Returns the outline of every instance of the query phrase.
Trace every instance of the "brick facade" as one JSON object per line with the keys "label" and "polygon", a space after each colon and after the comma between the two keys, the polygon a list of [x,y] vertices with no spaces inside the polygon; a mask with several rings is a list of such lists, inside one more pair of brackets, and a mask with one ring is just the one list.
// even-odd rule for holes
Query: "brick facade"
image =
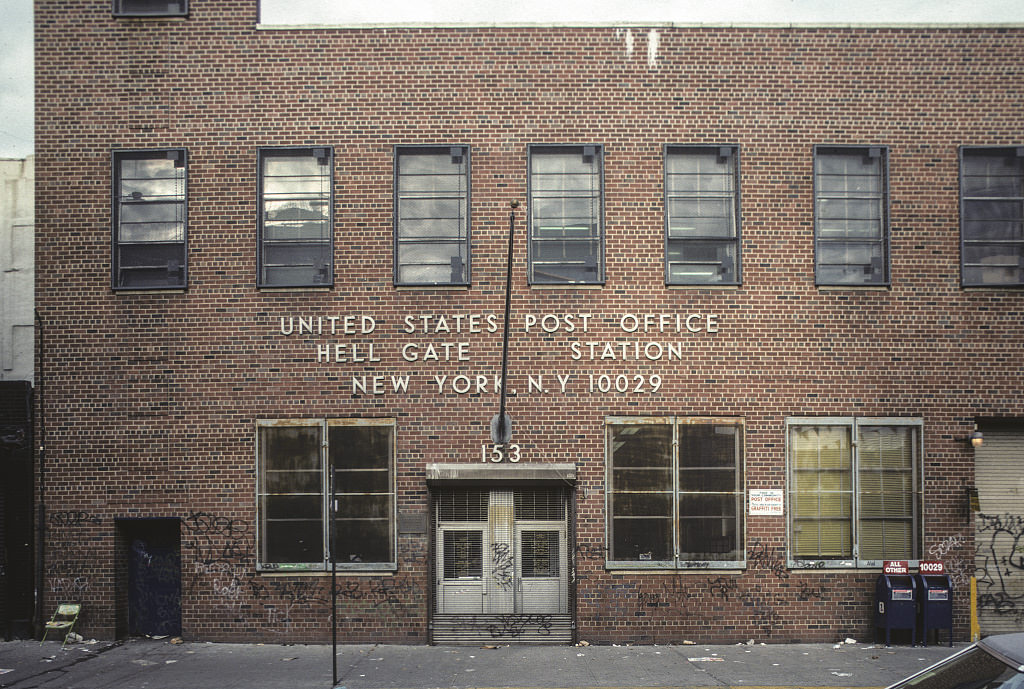
{"label": "brick facade", "polygon": [[[748,516],[745,521],[746,566],[740,570],[610,571],[606,569],[605,419],[614,416],[718,416],[744,419],[745,489],[787,489],[786,418],[819,416],[912,417],[924,420],[923,551],[964,536],[945,558],[956,579],[955,636],[968,636],[968,578],[973,570],[973,526],[965,494],[973,479],[973,452],[963,440],[978,418],[1024,418],[1022,362],[1024,294],[1014,289],[966,289],[960,286],[959,147],[1024,145],[1024,30],[1017,28],[757,28],[609,27],[274,29],[256,26],[256,0],[194,0],[188,18],[114,19],[106,2],[36,0],[37,304],[45,329],[45,491],[48,520],[44,593],[47,609],[69,596],[86,602],[82,633],[106,638],[128,632],[124,558],[132,546],[118,519],[181,519],[182,633],[188,639],[235,641],[329,641],[330,578],[256,572],[256,420],[375,417],[396,419],[397,513],[428,514],[427,463],[479,463],[499,401],[492,381],[500,372],[501,332],[470,332],[468,314],[503,314],[509,201],[526,201],[528,146],[535,144],[596,144],[603,147],[606,281],[598,287],[531,287],[526,278],[525,207],[517,212],[508,403],[524,462],[574,463],[575,615],[579,637],[595,643],[813,641],[871,637],[875,569],[813,571],[788,567],[786,516]],[[395,288],[392,267],[394,146],[418,144],[470,146],[472,275],[467,289]],[[737,287],[665,287],[663,148],[673,144],[735,145],[739,150],[743,284]],[[257,151],[270,146],[331,147],[334,155],[334,284],[320,289],[257,289]],[[183,290],[111,290],[111,151],[184,147],[188,153],[188,287]],[[888,149],[891,279],[883,288],[827,288],[815,286],[813,151],[820,144],[882,146]],[[432,533],[399,529],[396,572],[339,575],[338,623],[346,642],[425,643],[430,620]],[[715,314],[718,331],[629,331],[620,320],[627,314]],[[282,319],[372,316],[374,331],[282,334]],[[375,361],[323,361],[318,345],[372,345]],[[632,342],[680,343],[683,360],[635,360]],[[587,332],[543,332],[541,316],[590,314]],[[615,358],[600,358],[572,358],[571,342],[614,342]],[[409,343],[438,348],[439,361],[407,361],[401,351]],[[468,343],[465,360],[446,360],[442,343]],[[391,376],[410,375],[408,392],[394,392]],[[612,391],[589,389],[605,373]],[[614,391],[619,375],[627,376],[630,392]]]}

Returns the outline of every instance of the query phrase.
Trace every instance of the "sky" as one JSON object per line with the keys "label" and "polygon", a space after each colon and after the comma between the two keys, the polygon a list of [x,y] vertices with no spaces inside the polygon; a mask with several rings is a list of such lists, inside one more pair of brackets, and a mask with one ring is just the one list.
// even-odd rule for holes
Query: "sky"
{"label": "sky", "polygon": [[[575,24],[615,23],[740,24],[846,24],[850,23],[917,24],[1009,23],[1024,25],[1024,0],[512,0],[359,0],[262,0],[262,23],[347,25],[373,23],[484,24],[519,24],[542,23]],[[0,158],[20,158],[33,153],[33,51],[32,0],[3,0],[4,13],[0,16]],[[204,0],[190,0],[194,6]],[[91,0],[108,4],[110,0]]]}

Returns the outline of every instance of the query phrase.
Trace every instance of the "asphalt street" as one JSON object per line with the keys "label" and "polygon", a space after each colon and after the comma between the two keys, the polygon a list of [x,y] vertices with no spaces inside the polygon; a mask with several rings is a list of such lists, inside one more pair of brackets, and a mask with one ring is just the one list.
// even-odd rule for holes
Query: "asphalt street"
{"label": "asphalt street", "polygon": [[[338,686],[348,689],[602,688],[665,687],[882,687],[945,657],[966,644],[919,647],[842,642],[835,644],[792,644],[629,646],[438,646],[340,645],[337,657]],[[70,642],[62,651],[60,642],[0,641],[0,687],[15,689],[57,688],[80,689],[328,689],[335,685],[330,645],[302,645],[174,643],[167,639],[134,639],[123,642]]]}

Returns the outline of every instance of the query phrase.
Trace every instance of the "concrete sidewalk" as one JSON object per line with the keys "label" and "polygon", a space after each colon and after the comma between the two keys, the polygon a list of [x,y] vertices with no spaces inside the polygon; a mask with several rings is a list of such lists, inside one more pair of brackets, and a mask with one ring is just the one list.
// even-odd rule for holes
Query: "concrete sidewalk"
{"label": "concrete sidewalk", "polygon": [[[451,647],[371,645],[338,646],[338,685],[350,689],[395,689],[551,687],[882,687],[947,656],[965,644],[919,647],[846,644],[823,644],[639,646],[539,646]],[[135,639],[124,642],[70,643],[62,650],[59,642],[0,641],[0,671],[0,687],[15,689],[279,689],[332,688],[331,646],[192,643],[173,644],[166,640]]]}

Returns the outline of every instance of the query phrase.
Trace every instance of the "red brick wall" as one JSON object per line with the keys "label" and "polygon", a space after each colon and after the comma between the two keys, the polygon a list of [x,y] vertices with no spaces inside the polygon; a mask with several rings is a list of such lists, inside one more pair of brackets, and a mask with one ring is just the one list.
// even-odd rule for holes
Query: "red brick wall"
{"label": "red brick wall", "polygon": [[[602,288],[532,288],[526,283],[524,212],[519,213],[515,264],[509,407],[526,462],[575,462],[579,636],[592,642],[813,641],[871,637],[874,572],[789,571],[784,517],[748,517],[746,571],[621,575],[604,571],[604,418],[611,415],[720,415],[746,418],[746,487],[785,489],[785,418],[818,415],[911,416],[925,419],[925,548],[955,535],[967,536],[962,548],[947,556],[961,580],[973,569],[973,540],[964,491],[973,478],[972,454],[961,440],[977,417],[1024,417],[1021,364],[1023,295],[1015,291],[959,287],[958,146],[1024,144],[1024,29],[655,28],[659,47],[649,63],[647,28],[257,30],[255,1],[195,0],[187,20],[113,19],[107,2],[37,0],[37,306],[45,326],[46,502],[50,511],[45,592],[49,608],[68,595],[86,601],[83,634],[110,637],[118,631],[115,518],[182,518],[184,635],[200,640],[329,640],[329,579],[255,575],[255,419],[374,416],[397,418],[398,509],[426,510],[425,463],[478,462],[497,395],[439,393],[430,376],[500,372],[501,334],[448,335],[401,332],[405,314],[503,313],[508,201],[526,198],[527,146],[537,143],[598,143],[604,146],[607,280]],[[472,286],[467,290],[397,289],[392,284],[392,146],[421,143],[472,146]],[[725,289],[665,288],[663,260],[662,146],[705,143],[740,145],[743,286]],[[256,290],[257,149],[272,145],[332,146],[335,154],[335,285],[328,290]],[[114,293],[110,288],[111,149],[188,148],[190,286],[184,292]],[[813,255],[812,147],[827,143],[889,147],[892,287],[876,290],[815,288]],[[425,535],[401,535],[397,574],[341,578],[339,623],[344,641],[425,642],[427,635],[429,543]],[[566,345],[575,335],[522,332],[523,314],[593,313],[588,340],[684,341],[685,362],[571,361]],[[716,313],[721,325],[716,334],[627,336],[617,325],[623,313]],[[283,337],[280,316],[372,315],[379,325],[373,336]],[[589,373],[662,375],[658,394],[598,394],[584,388]],[[470,362],[408,363],[399,357],[402,343],[469,341]],[[373,341],[380,364],[316,363],[315,344]],[[412,374],[409,394],[353,395],[352,375]],[[957,637],[967,634],[967,592],[956,594]],[[527,394],[527,375],[543,374],[555,392]],[[555,373],[574,375],[567,395],[556,391]]]}

